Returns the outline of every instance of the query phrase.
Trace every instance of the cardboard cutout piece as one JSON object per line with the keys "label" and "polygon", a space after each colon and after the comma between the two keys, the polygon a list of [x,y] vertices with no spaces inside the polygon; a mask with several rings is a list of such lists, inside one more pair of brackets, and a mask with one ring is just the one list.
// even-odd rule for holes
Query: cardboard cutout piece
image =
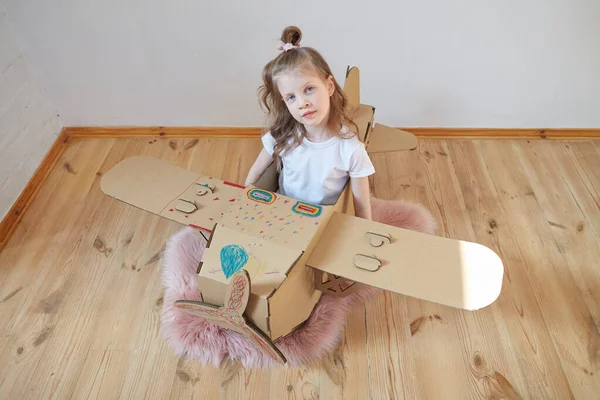
{"label": "cardboard cutout piece", "polygon": [[[479,244],[416,232],[340,213],[333,214],[323,235],[323,239],[315,249],[306,264],[321,271],[372,286],[453,307],[470,310],[480,309],[492,303],[500,294],[503,272],[503,265],[500,259],[492,250]],[[373,231],[387,232],[389,240],[373,244],[368,236]]]}
{"label": "cardboard cutout piece", "polygon": [[202,317],[219,326],[236,331],[252,341],[259,348],[275,360],[283,364],[286,362],[285,357],[280,351],[272,342],[255,327],[246,320],[244,313],[249,299],[251,286],[250,279],[248,272],[244,270],[240,270],[231,277],[225,297],[224,306],[220,307],[216,307],[208,303],[183,300],[177,301],[173,304],[178,308],[186,312]]}
{"label": "cardboard cutout piece", "polygon": [[348,101],[347,110],[352,114],[357,110],[360,105],[360,73],[358,67],[347,67],[346,78],[343,90],[346,95]]}
{"label": "cardboard cutout piece", "polygon": [[[246,335],[268,354],[279,361],[285,360],[272,343],[291,332],[308,319],[322,292],[344,297],[364,284],[454,307],[473,310],[486,306],[499,296],[503,277],[503,264],[495,253],[482,245],[410,231],[355,217],[352,193],[349,182],[334,205],[309,204],[277,193],[278,175],[274,162],[255,184],[247,187],[200,174],[148,157],[133,157],[120,162],[102,177],[101,188],[108,195],[152,213],[211,233],[197,273],[204,303],[180,301],[177,306]],[[375,107],[360,103],[359,74],[357,67],[348,70],[345,88],[354,111],[352,115],[368,153],[416,149],[416,136],[378,124],[373,128]],[[243,296],[233,292],[236,285],[243,286]]]}
{"label": "cardboard cutout piece", "polygon": [[247,271],[252,282],[253,287],[252,294],[267,299],[276,290],[285,279],[287,271],[300,257],[302,251],[282,246],[274,242],[230,228],[222,224],[217,224],[214,230],[210,246],[206,248],[202,261],[202,267],[198,275],[209,280],[226,284],[231,275],[242,269]]}
{"label": "cardboard cutout piece", "polygon": [[369,136],[368,148],[370,153],[379,153],[397,151],[413,150],[417,148],[417,138],[409,132],[393,128],[377,123],[373,128]]}
{"label": "cardboard cutout piece", "polygon": [[352,293],[362,285],[362,284],[337,275],[328,274],[320,270],[315,270],[315,282],[316,288],[322,292],[338,297],[344,297]]}
{"label": "cardboard cutout piece", "polygon": [[183,224],[192,226],[210,232],[212,227],[222,216],[243,190],[244,186],[196,173],[151,157],[143,156],[135,156],[121,161],[103,176],[101,182],[102,191],[114,198],[142,209],[149,212]]}
{"label": "cardboard cutout piece", "polygon": [[367,143],[369,153],[375,153],[412,150],[417,148],[417,140],[416,136],[409,132],[388,127],[379,123],[375,124],[373,119],[375,108],[371,106],[365,105],[360,103],[360,73],[357,67],[348,67],[343,90],[348,100],[347,108],[358,127],[358,134],[361,140]]}

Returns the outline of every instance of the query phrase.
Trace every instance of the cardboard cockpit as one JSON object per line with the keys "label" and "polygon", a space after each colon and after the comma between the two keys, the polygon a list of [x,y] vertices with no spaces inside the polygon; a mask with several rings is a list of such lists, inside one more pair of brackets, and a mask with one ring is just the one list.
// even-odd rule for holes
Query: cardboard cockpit
{"label": "cardboard cockpit", "polygon": [[[132,157],[119,162],[102,178],[101,187],[106,194],[147,211],[209,233],[206,249],[197,271],[198,284],[204,304],[182,301],[176,303],[180,308],[242,333],[264,348],[276,349],[273,343],[299,327],[308,318],[323,292],[344,297],[361,284],[370,285],[394,292],[454,307],[473,310],[487,306],[497,298],[502,286],[503,266],[499,257],[490,249],[479,244],[425,234],[359,218],[354,215],[353,199],[349,183],[334,205],[314,205],[276,193],[278,177],[275,165],[271,165],[256,184],[246,187],[194,172],[148,157]],[[410,133],[373,123],[375,108],[360,103],[358,68],[348,68],[344,90],[349,99],[349,108],[369,153],[411,150],[417,147],[416,138]],[[233,326],[227,315],[235,319],[234,308],[239,312],[240,297],[235,301],[226,297],[236,292],[232,286],[234,278],[246,279],[248,294],[244,299],[245,311],[241,310],[248,326]],[[277,351],[272,357],[285,362],[283,355]]]}

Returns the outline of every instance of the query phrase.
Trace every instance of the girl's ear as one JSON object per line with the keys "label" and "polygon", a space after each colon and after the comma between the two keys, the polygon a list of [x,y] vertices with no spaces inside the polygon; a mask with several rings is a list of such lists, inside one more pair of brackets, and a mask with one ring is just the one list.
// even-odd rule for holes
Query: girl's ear
{"label": "girl's ear", "polygon": [[330,75],[327,80],[327,83],[328,93],[330,97],[332,96],[335,90],[335,86],[334,84],[333,77]]}

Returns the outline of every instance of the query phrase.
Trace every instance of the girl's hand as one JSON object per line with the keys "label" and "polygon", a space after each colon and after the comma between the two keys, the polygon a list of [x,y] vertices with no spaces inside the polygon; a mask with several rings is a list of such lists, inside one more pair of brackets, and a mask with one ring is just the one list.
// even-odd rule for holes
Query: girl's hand
{"label": "girl's hand", "polygon": [[369,184],[368,177],[361,177],[359,178],[351,178],[351,186],[352,192],[354,199],[354,204],[355,212],[356,216],[365,219],[372,220],[370,198]]}

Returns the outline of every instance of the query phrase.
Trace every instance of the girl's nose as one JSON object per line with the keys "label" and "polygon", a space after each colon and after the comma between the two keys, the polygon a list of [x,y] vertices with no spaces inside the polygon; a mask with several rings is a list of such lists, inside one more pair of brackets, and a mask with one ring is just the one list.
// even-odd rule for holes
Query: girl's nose
{"label": "girl's nose", "polygon": [[309,106],[310,104],[308,100],[309,99],[301,98],[300,104],[302,108],[305,108]]}

